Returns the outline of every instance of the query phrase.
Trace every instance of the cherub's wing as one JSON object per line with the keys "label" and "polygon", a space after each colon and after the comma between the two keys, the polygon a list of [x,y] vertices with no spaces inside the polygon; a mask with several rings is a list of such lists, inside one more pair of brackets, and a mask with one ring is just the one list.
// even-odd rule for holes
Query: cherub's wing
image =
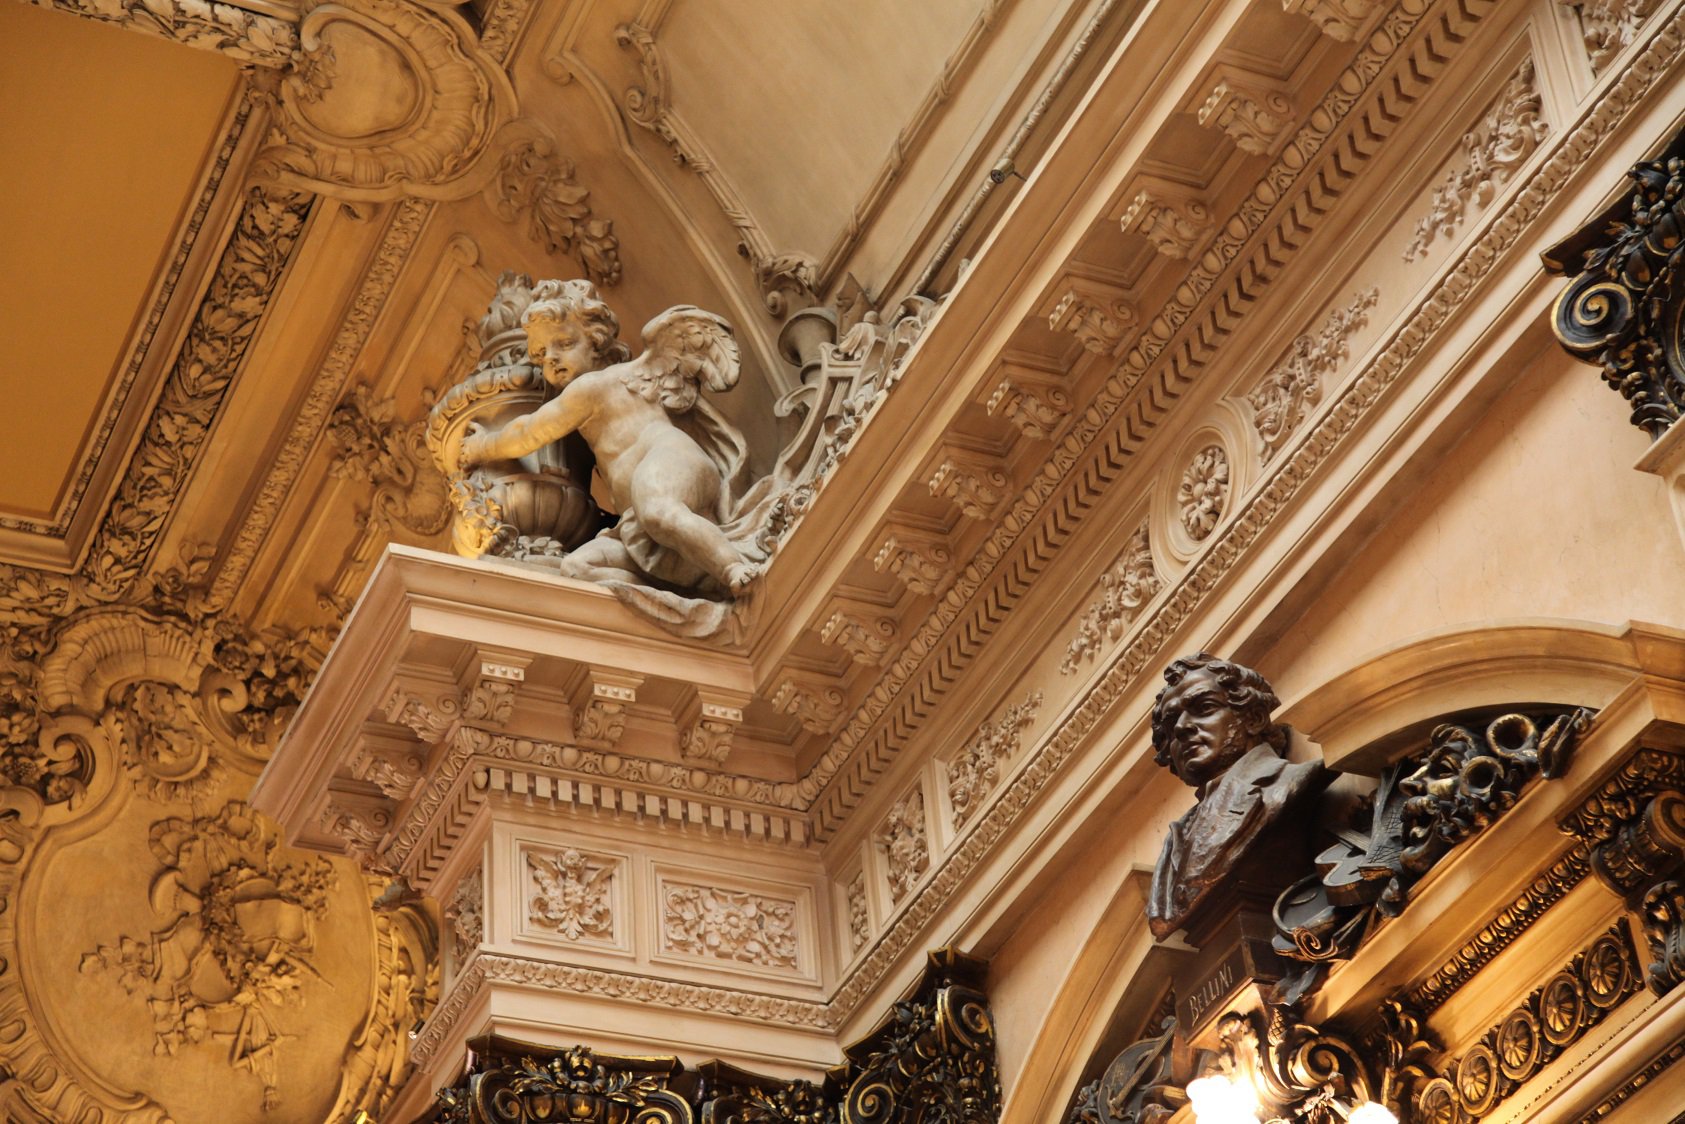
{"label": "cherub's wing", "polygon": [[737,384],[741,373],[740,357],[730,324],[719,316],[691,306],[675,306],[655,317],[643,328],[645,351],[639,360],[640,374],[627,385],[650,400],[658,400],[669,412],[682,413],[694,408],[701,386],[718,393],[729,389]]}

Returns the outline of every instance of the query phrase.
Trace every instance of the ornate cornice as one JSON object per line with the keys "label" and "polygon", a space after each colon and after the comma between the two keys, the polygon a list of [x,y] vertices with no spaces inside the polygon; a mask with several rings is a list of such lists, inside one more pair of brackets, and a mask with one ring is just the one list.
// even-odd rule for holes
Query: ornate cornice
{"label": "ornate cornice", "polygon": [[1287,453],[1217,533],[1193,566],[1178,578],[1156,607],[1135,623],[1134,635],[1107,662],[1104,671],[1065,712],[1065,719],[1029,755],[998,799],[948,853],[939,858],[931,875],[880,937],[876,946],[841,984],[834,1001],[847,1011],[883,977],[984,860],[1117,701],[1153,668],[1163,641],[1175,634],[1201,601],[1330,456],[1487,277],[1549,201],[1583,169],[1595,149],[1678,61],[1685,41],[1685,12],[1653,30],[1621,78],[1583,108],[1578,123],[1548,146],[1548,155],[1526,176],[1506,206],[1481,217],[1482,231],[1449,263],[1445,277],[1410,315],[1391,329],[1371,362],[1334,395],[1334,405]]}
{"label": "ornate cornice", "polygon": [[1589,851],[1584,846],[1575,846],[1530,884],[1514,901],[1491,920],[1444,964],[1407,991],[1407,1002],[1424,1013],[1432,1013],[1531,926],[1590,873]]}
{"label": "ornate cornice", "polygon": [[486,984],[502,983],[648,1004],[653,1007],[719,1014],[801,1029],[833,1031],[839,1023],[832,1006],[822,1002],[718,987],[705,987],[664,979],[482,952],[475,955],[467,969],[451,987],[414,1042],[411,1053],[416,1065],[425,1068]]}

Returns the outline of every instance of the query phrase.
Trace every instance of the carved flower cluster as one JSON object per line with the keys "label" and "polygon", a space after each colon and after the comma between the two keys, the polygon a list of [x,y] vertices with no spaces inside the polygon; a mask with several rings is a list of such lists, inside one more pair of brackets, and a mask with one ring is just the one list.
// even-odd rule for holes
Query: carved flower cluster
{"label": "carved flower cluster", "polygon": [[993,723],[985,722],[948,765],[948,793],[956,825],[964,825],[981,805],[982,801],[998,785],[1003,766],[1017,750],[1023,733],[1033,722],[1042,701],[1042,692],[1036,691],[1021,702],[1011,706]]}
{"label": "carved flower cluster", "polygon": [[776,968],[796,968],[798,963],[795,902],[752,893],[691,885],[666,886],[664,897],[663,929],[666,946],[673,951]]}
{"label": "carved flower cluster", "polygon": [[1100,578],[1098,596],[1089,606],[1079,621],[1077,634],[1069,643],[1060,665],[1061,674],[1073,674],[1084,661],[1096,658],[1103,644],[1119,640],[1145,604],[1162,586],[1155,569],[1147,529],[1143,524],[1130,539],[1123,553]]}
{"label": "carved flower cluster", "polygon": [[1177,499],[1182,526],[1195,542],[1203,541],[1214,530],[1226,504],[1230,481],[1229,457],[1222,447],[1211,444],[1197,453],[1185,471],[1178,488]]}

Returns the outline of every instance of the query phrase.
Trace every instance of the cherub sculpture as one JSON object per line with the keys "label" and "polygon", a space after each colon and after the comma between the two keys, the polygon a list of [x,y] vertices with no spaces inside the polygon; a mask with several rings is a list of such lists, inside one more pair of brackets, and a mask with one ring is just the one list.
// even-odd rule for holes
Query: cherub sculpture
{"label": "cherub sculpture", "polygon": [[758,510],[771,485],[746,488],[746,449],[742,435],[713,408],[701,391],[724,392],[736,384],[740,375],[739,353],[728,321],[691,306],[674,306],[652,319],[641,331],[645,349],[635,360],[616,338],[618,322],[589,281],[539,283],[523,319],[531,357],[558,393],[541,406],[493,430],[470,432],[462,444],[463,465],[521,456],[577,431],[590,446],[619,523],[556,561],[567,575],[612,584],[625,583],[693,597],[737,595],[756,577],[766,554],[755,542]]}

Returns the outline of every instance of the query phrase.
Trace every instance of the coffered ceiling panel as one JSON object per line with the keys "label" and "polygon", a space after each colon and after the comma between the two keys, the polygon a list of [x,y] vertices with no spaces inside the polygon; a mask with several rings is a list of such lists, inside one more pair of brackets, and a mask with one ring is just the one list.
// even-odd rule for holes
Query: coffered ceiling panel
{"label": "coffered ceiling panel", "polygon": [[50,11],[8,3],[0,7],[0,106],[0,147],[8,167],[0,182],[0,212],[9,216],[0,251],[0,353],[11,415],[29,419],[0,444],[0,523],[11,529],[59,535],[126,400],[149,397],[129,359],[150,340],[154,313],[180,280],[171,270],[199,196],[207,159],[219,144],[237,81],[237,67],[228,58]]}

